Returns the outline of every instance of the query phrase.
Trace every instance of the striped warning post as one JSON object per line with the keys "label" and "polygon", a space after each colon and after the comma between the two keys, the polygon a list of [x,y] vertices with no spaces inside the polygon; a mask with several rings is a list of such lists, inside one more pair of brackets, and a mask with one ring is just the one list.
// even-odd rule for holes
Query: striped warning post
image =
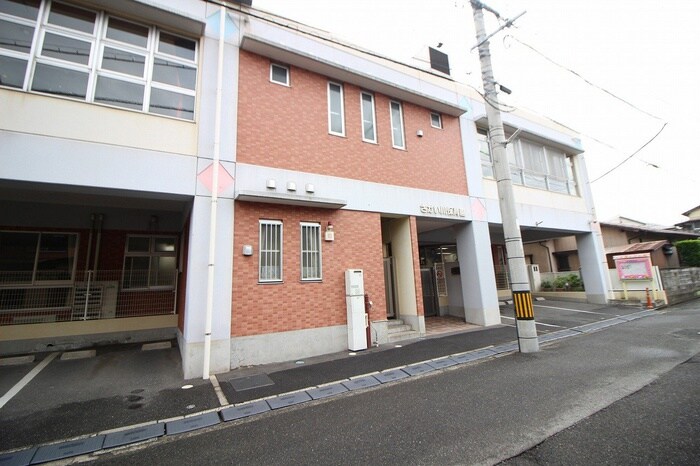
{"label": "striped warning post", "polygon": [[530,291],[513,291],[513,298],[515,309],[515,313],[516,319],[523,320],[534,320],[534,316],[532,300],[532,296]]}

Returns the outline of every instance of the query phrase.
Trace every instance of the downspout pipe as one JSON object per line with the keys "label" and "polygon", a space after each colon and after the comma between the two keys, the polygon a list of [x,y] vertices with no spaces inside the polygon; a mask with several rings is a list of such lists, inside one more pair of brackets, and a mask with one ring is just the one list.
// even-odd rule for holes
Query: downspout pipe
{"label": "downspout pipe", "polygon": [[95,227],[95,215],[94,213],[90,215],[91,225],[88,238],[86,256],[85,269],[86,273],[89,269],[92,249],[92,240],[93,234]]}
{"label": "downspout pipe", "polygon": [[553,270],[552,263],[551,252],[550,248],[546,245],[546,242],[539,242],[538,245],[546,249],[547,250],[547,254],[549,266],[549,272],[554,272]]}
{"label": "downspout pipe", "polygon": [[104,217],[103,214],[98,214],[97,218],[98,222],[97,229],[97,234],[95,244],[95,254],[94,258],[93,271],[97,271],[98,267],[100,250],[101,244],[101,237]]}
{"label": "downspout pipe", "polygon": [[211,340],[213,307],[214,291],[216,249],[217,210],[219,183],[219,170],[221,150],[221,122],[223,90],[224,41],[227,9],[221,4],[219,12],[220,16],[217,73],[216,96],[213,159],[211,208],[210,217],[209,255],[208,268],[207,291],[204,337],[203,379],[209,379],[210,374]]}

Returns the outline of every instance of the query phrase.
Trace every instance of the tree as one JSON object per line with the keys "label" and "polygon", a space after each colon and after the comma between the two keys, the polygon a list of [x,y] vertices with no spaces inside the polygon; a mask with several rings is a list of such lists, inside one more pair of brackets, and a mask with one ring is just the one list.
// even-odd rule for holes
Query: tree
{"label": "tree", "polygon": [[683,240],[675,243],[680,259],[681,265],[692,267],[700,267],[700,240]]}

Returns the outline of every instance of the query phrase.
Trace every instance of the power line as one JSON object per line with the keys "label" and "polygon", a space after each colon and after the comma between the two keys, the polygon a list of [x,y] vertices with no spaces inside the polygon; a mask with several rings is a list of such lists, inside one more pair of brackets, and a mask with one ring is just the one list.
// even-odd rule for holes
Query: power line
{"label": "power line", "polygon": [[628,161],[648,145],[655,139],[658,137],[668,124],[668,122],[664,122],[664,123],[660,130],[649,140],[638,149],[618,164],[594,180],[590,181],[591,184],[599,180],[612,172]]}
{"label": "power line", "polygon": [[538,50],[534,47],[524,42],[512,35],[507,36],[539,55],[546,60],[558,67],[572,74],[582,80],[589,85],[607,94],[615,99],[620,101],[638,111],[657,120],[664,121],[663,119],[644,110],[638,107],[632,103],[618,96],[612,92],[590,81],[577,72],[557,62]]}

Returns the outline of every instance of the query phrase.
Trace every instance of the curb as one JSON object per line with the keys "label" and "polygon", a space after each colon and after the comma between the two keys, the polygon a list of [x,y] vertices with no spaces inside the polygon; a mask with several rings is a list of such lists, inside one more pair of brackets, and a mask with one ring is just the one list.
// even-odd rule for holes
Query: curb
{"label": "curb", "polygon": [[[139,443],[165,436],[171,436],[215,426],[219,424],[259,415],[267,412],[366,389],[447,369],[512,353],[518,350],[518,342],[487,347],[369,373],[263,398],[201,411],[178,417],[117,428],[87,435],[0,453],[0,464],[18,466],[60,460]],[[660,313],[653,309],[591,323],[542,335],[537,339],[543,344],[600,330]]]}

